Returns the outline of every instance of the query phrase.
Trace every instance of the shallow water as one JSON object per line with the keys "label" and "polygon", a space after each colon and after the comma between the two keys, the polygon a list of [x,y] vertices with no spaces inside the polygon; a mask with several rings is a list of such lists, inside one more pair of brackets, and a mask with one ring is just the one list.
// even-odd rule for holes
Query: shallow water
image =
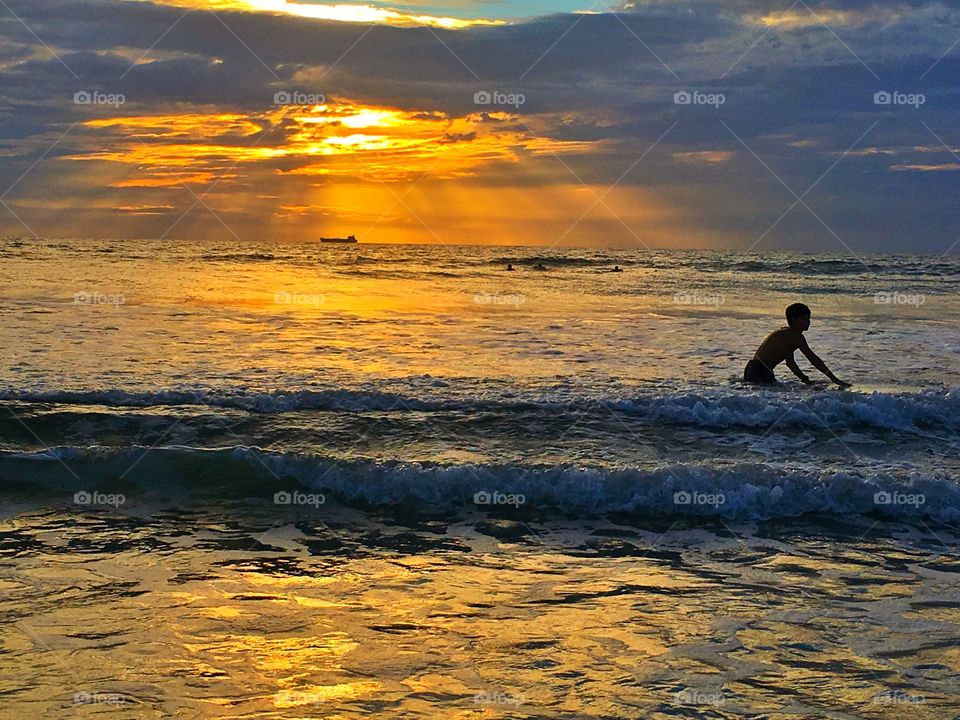
{"label": "shallow water", "polygon": [[23,507],[5,524],[0,698],[29,716],[351,718],[374,717],[713,718],[952,718],[960,705],[960,596],[957,536],[951,528],[816,519],[756,524],[561,520],[468,514],[455,518],[366,513],[328,505],[316,513],[209,501],[191,508],[140,507],[122,512]]}

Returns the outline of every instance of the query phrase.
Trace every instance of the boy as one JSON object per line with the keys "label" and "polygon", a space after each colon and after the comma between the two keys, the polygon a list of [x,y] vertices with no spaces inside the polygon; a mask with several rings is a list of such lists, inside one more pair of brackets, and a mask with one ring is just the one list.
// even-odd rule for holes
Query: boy
{"label": "boy", "polygon": [[803,335],[805,331],[809,329],[811,312],[807,305],[800,303],[795,303],[786,308],[786,317],[788,326],[775,331],[768,335],[756,352],[754,358],[748,362],[744,371],[744,380],[751,383],[770,384],[777,382],[773,370],[780,362],[785,362],[788,368],[805,384],[814,384],[801,370],[794,359],[794,353],[798,348],[810,362],[833,382],[843,389],[852,385],[838,379],[825,364],[809,347]]}

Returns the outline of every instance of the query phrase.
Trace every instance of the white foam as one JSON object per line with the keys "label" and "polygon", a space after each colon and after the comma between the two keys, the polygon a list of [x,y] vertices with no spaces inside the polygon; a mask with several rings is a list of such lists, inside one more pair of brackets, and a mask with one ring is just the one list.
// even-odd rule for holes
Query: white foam
{"label": "white foam", "polygon": [[529,509],[591,515],[618,512],[670,516],[701,516],[755,520],[818,513],[876,516],[910,521],[929,518],[952,523],[960,522],[960,485],[952,477],[899,470],[870,476],[856,472],[817,472],[787,469],[761,463],[739,463],[724,467],[688,464],[666,465],[653,470],[626,469],[612,470],[596,467],[475,464],[448,465],[406,462],[345,461],[312,454],[276,454],[249,447],[209,450],[174,446],[162,448],[57,448],[39,453],[0,452],[0,470],[24,478],[32,465],[38,478],[45,472],[63,474],[58,463],[32,461],[62,460],[78,467],[85,482],[114,478],[124,471],[125,479],[149,490],[166,491],[177,486],[194,486],[234,495],[239,482],[210,488],[211,479],[248,473],[266,497],[295,483],[344,499],[382,505],[412,504],[436,511],[450,511],[474,505],[476,493],[524,496],[519,507],[505,506],[506,511]]}
{"label": "white foam", "polygon": [[281,413],[301,410],[362,411],[469,411],[555,414],[559,412],[604,413],[617,412],[648,422],[716,428],[736,427],[759,428],[797,426],[815,428],[864,428],[921,433],[931,430],[960,431],[960,390],[929,390],[917,393],[849,392],[799,393],[750,389],[689,392],[648,392],[626,397],[578,397],[569,393],[486,396],[480,400],[450,391],[435,385],[419,396],[387,392],[338,388],[254,393],[241,390],[164,390],[153,392],[134,392],[120,389],[29,391],[10,389],[0,391],[0,400],[36,403],[138,407],[195,405],[242,409],[260,413]]}

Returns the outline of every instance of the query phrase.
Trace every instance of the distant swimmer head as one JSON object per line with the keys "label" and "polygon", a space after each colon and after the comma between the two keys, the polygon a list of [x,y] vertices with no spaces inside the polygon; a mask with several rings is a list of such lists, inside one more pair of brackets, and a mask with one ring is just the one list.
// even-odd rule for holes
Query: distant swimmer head
{"label": "distant swimmer head", "polygon": [[805,304],[801,303],[794,303],[787,307],[785,313],[789,327],[802,331],[806,331],[810,326],[811,309]]}
{"label": "distant swimmer head", "polygon": [[623,272],[619,265],[615,265],[613,269],[612,268],[612,272]]}
{"label": "distant swimmer head", "polygon": [[514,271],[515,269],[512,264],[508,263],[505,269],[508,271]]}

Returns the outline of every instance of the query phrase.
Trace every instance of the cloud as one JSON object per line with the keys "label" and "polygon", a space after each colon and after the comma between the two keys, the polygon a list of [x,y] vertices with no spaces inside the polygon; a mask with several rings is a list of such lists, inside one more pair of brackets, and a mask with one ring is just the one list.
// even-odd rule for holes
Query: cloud
{"label": "cloud", "polygon": [[682,163],[699,164],[704,164],[725,163],[735,157],[735,153],[730,151],[705,150],[701,151],[694,151],[676,152],[671,155],[675,160]]}
{"label": "cloud", "polygon": [[502,24],[501,20],[480,18],[466,19],[411,12],[365,4],[304,2],[292,2],[288,0],[158,0],[164,4],[191,9],[238,12],[257,12],[295,16],[314,19],[359,23],[376,23],[400,26],[430,26],[448,29],[457,29],[476,26]]}
{"label": "cloud", "polygon": [[[8,5],[32,31],[11,15],[0,18],[1,185],[6,189],[29,170],[7,198],[26,224],[72,234],[100,231],[99,201],[111,197],[111,232],[159,236],[194,200],[184,186],[199,192],[213,184],[210,199],[226,222],[271,235],[274,222],[307,222],[310,207],[330,207],[328,195],[364,197],[371,207],[396,205],[385,186],[409,185],[466,203],[492,196],[564,199],[552,210],[570,223],[581,206],[569,200],[614,186],[643,204],[663,202],[656,233],[591,216],[598,236],[578,235],[585,242],[677,242],[680,235],[706,243],[754,242],[812,184],[807,202],[850,246],[871,248],[899,242],[934,250],[953,243],[956,159],[946,145],[958,146],[960,58],[950,50],[960,35],[960,11],[936,2],[809,2],[810,12],[788,3],[687,1],[633,2],[618,14],[540,16],[493,26],[457,28],[357,24],[269,12],[203,11],[150,2],[15,0]],[[800,209],[764,240],[772,246],[823,242],[824,224]],[[875,104],[877,91],[924,94],[922,108]],[[276,105],[279,92],[322,95],[325,102],[299,108]],[[423,221],[455,231],[456,217],[423,202]],[[680,90],[723,97],[723,104],[676,104]],[[74,103],[78,91],[125,98],[122,105]],[[417,219],[398,220],[394,206],[382,228],[413,234]],[[177,233],[216,226],[209,218],[178,221]],[[515,100],[494,105],[476,103],[480,92]],[[469,221],[481,240],[497,221]],[[539,232],[531,220],[531,237],[549,243],[555,227]],[[14,217],[0,215],[3,229],[23,231]],[[442,8],[424,4],[424,12],[442,18]],[[487,199],[462,213],[474,217]],[[457,5],[457,16],[480,7]],[[498,6],[480,8],[491,17]],[[66,213],[63,197],[76,206]]]}
{"label": "cloud", "polygon": [[941,172],[946,171],[950,172],[960,170],[960,162],[949,162],[951,163],[933,164],[896,164],[891,166],[891,170],[899,171],[934,172]]}

